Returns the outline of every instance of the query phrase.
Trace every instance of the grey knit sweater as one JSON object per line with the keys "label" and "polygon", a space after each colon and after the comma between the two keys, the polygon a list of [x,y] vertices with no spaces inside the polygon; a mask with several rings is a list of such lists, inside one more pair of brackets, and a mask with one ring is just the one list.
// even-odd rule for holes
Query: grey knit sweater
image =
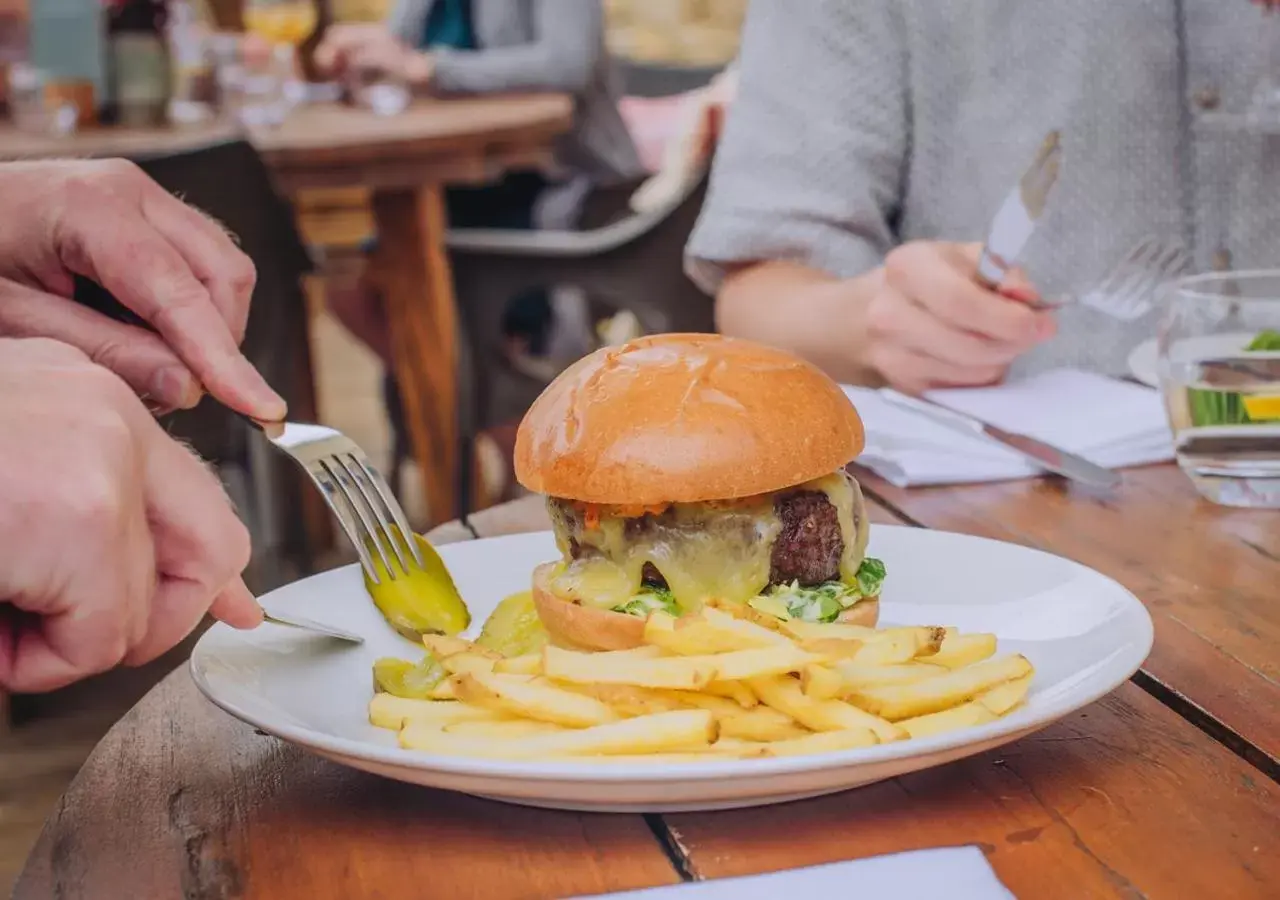
{"label": "grey knit sweater", "polygon": [[[1274,266],[1280,257],[1280,137],[1208,128],[1205,113],[1243,109],[1265,64],[1268,41],[1280,47],[1280,26],[1242,0],[752,0],[743,39],[741,81],[716,158],[707,204],[689,245],[688,271],[706,288],[715,289],[725,263],[763,259],[791,259],[846,277],[874,268],[894,244],[917,239],[981,241],[989,220],[1050,127],[1063,129],[1064,160],[1059,183],[1022,263],[1047,296],[1084,289],[1140,238],[1151,233],[1182,238],[1203,270],[1225,249],[1235,268]],[[1153,334],[1157,313],[1126,325],[1087,308],[1071,307],[1060,313],[1060,336],[1018,362],[1023,372],[1065,363],[1119,373],[1132,346]]]}

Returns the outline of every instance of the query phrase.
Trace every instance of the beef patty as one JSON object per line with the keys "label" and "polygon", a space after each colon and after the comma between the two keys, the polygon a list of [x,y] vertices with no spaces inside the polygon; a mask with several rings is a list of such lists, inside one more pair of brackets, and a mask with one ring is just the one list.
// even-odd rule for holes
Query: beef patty
{"label": "beef patty", "polygon": [[[837,511],[824,492],[810,490],[798,490],[775,495],[772,506],[781,526],[771,549],[770,585],[798,582],[803,585],[813,585],[837,579],[844,547]],[[571,503],[552,498],[549,505],[556,529],[566,537],[570,556],[576,559],[601,552],[578,539],[584,526],[581,514]],[[650,514],[626,520],[627,537],[639,537],[649,530],[673,525],[674,517],[669,511],[656,515]],[[646,584],[665,587],[665,580],[656,566],[646,562],[642,577]],[[743,535],[746,540],[758,539],[751,535]]]}

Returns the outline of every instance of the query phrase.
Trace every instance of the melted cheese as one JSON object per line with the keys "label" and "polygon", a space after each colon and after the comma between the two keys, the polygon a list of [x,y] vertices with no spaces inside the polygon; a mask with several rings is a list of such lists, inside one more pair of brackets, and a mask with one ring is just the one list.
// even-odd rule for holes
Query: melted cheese
{"label": "melted cheese", "polygon": [[[642,528],[628,528],[627,518],[603,513],[593,527],[581,529],[574,536],[581,545],[600,551],[563,564],[551,577],[549,588],[563,598],[607,609],[622,605],[641,589],[644,565],[651,562],[661,573],[677,603],[686,611],[698,611],[709,596],[742,603],[760,594],[769,584],[772,548],[782,526],[774,510],[772,494],[726,504],[674,504],[666,517],[648,520]],[[840,579],[852,583],[866,548],[867,527],[861,492],[854,480],[840,472],[794,488],[823,492],[836,510],[843,540]],[[562,553],[569,557],[568,537],[557,527],[557,539]]]}

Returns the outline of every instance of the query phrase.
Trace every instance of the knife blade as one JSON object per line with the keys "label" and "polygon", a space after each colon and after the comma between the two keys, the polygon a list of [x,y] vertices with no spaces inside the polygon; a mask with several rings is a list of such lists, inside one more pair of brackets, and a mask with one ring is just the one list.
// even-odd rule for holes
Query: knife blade
{"label": "knife blade", "polygon": [[922,414],[947,427],[970,434],[981,435],[1011,450],[1040,468],[1091,487],[1113,490],[1121,484],[1122,478],[1120,474],[1083,458],[1026,435],[1008,431],[930,400],[903,394],[890,388],[881,388],[878,393],[887,401],[899,407]]}
{"label": "knife blade", "polygon": [[1007,196],[992,221],[978,262],[977,281],[989,290],[996,290],[1022,252],[1046,206],[1048,197],[1057,180],[1062,155],[1060,132],[1054,129],[1045,136],[1035,157],[1016,185]]}

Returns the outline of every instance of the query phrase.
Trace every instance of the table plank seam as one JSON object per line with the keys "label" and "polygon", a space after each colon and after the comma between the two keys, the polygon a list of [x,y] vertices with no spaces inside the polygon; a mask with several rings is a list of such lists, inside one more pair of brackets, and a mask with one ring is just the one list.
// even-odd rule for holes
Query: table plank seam
{"label": "table plank seam", "polygon": [[662,815],[649,813],[641,815],[656,841],[674,870],[685,883],[705,880],[704,876],[698,872],[688,850],[682,843],[677,833]]}
{"label": "table plank seam", "polygon": [[[1265,751],[1249,742],[1243,735],[1172,687],[1159,680],[1155,675],[1142,668],[1130,678],[1134,684],[1191,725],[1275,782],[1280,783],[1280,762]],[[893,502],[868,486],[863,486],[863,493],[909,526],[928,529],[927,525],[906,512]]]}
{"label": "table plank seam", "polygon": [[1136,685],[1189,723],[1280,785],[1280,760],[1275,759],[1219,720],[1202,707],[1170,686],[1163,683],[1141,668],[1131,679]]}

